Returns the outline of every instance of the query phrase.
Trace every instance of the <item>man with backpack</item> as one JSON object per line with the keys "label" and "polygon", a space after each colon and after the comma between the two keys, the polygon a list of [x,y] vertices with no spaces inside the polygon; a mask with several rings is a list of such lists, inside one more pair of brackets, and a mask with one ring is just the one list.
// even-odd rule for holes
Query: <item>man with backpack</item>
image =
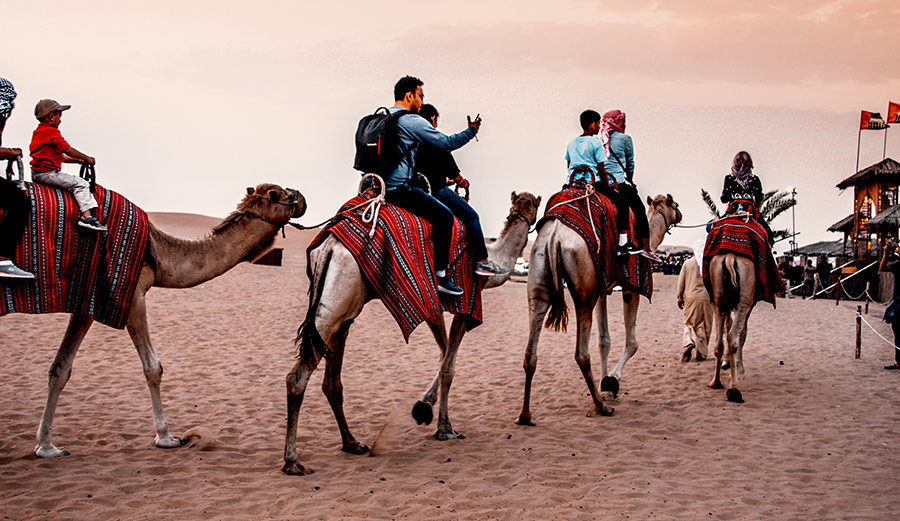
{"label": "man with backpack", "polygon": [[390,117],[373,120],[378,114],[363,119],[357,132],[357,155],[355,168],[365,173],[377,173],[383,177],[386,187],[385,200],[390,203],[429,221],[432,225],[435,256],[435,271],[439,293],[457,296],[464,292],[449,281],[446,271],[449,260],[449,251],[454,217],[452,212],[443,204],[431,195],[417,186],[414,165],[415,157],[419,143],[426,143],[441,150],[453,151],[468,143],[476,134],[482,121],[477,116],[474,121],[467,117],[468,127],[461,132],[450,136],[443,134],[417,114],[424,103],[423,82],[416,77],[406,76],[398,81],[394,88],[395,105],[388,110]]}

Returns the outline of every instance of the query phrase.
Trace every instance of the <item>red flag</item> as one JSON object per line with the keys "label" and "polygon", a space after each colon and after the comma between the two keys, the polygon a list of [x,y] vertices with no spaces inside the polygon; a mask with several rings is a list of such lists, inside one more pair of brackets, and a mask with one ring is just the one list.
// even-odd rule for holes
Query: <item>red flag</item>
{"label": "red flag", "polygon": [[860,130],[870,129],[873,130],[880,130],[885,129],[887,125],[885,121],[881,116],[880,113],[875,112],[861,111]]}
{"label": "red flag", "polygon": [[900,104],[889,101],[888,115],[887,120],[888,123],[896,123],[900,124]]}

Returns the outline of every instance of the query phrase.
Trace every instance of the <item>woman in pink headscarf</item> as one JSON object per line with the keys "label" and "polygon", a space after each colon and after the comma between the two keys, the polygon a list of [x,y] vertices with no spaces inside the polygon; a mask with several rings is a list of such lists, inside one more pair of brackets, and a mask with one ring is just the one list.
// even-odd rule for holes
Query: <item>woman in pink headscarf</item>
{"label": "woman in pink headscarf", "polygon": [[610,184],[616,187],[617,191],[627,202],[635,217],[635,235],[638,243],[642,245],[644,251],[641,255],[655,261],[661,260],[649,249],[649,226],[646,214],[646,209],[633,181],[634,169],[634,151],[632,137],[625,133],[626,119],[625,113],[619,110],[611,110],[603,114],[600,137],[608,158],[605,164]]}
{"label": "woman in pink headscarf", "polygon": [[767,233],[770,244],[774,242],[773,234],[767,222],[760,216],[759,207],[763,198],[763,191],[760,179],[753,172],[753,162],[749,152],[741,151],[734,156],[730,172],[725,176],[722,194],[720,198],[722,203],[728,204],[726,215],[740,211],[747,211],[760,223]]}

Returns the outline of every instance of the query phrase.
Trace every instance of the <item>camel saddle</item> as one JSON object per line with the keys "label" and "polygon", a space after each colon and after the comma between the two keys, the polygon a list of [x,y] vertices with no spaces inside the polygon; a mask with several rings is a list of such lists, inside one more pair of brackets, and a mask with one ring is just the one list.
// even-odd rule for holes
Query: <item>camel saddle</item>
{"label": "camel saddle", "polygon": [[[352,253],[363,276],[398,324],[406,341],[414,329],[424,320],[438,318],[443,311],[463,315],[468,331],[482,323],[481,277],[474,275],[474,257],[465,242],[464,227],[458,219],[454,220],[447,275],[452,283],[463,289],[463,296],[439,298],[434,271],[434,254],[431,224],[426,220],[391,204],[384,203],[378,212],[374,234],[370,238],[371,224],[363,221],[363,208],[358,208],[369,200],[368,196],[358,195],[343,205],[335,216],[307,247],[307,266],[309,266],[309,253],[316,248],[331,234]],[[308,276],[312,282],[312,274],[307,267]]]}
{"label": "camel saddle", "polygon": [[[618,240],[616,225],[616,207],[603,195],[595,192],[589,197],[584,199],[585,189],[579,185],[567,185],[560,191],[551,196],[546,206],[545,214],[537,223],[538,230],[551,219],[555,219],[578,233],[584,240],[592,258],[600,286],[608,293],[617,285],[645,296],[649,301],[652,297],[653,285],[651,263],[646,259],[637,255],[630,255],[624,258],[616,257],[615,251]],[[635,229],[634,215],[630,211],[628,239],[633,240]]]}
{"label": "camel saddle", "polygon": [[703,278],[705,287],[710,291],[709,268],[710,262],[715,255],[729,253],[745,257],[752,260],[756,269],[756,288],[753,302],[763,300],[775,306],[775,295],[786,291],[770,247],[766,231],[755,219],[736,216],[732,217],[726,216],[713,223],[707,237],[703,255]]}
{"label": "camel saddle", "polygon": [[75,224],[80,214],[74,197],[66,191],[37,183],[25,183],[31,206],[28,225],[16,247],[14,261],[18,266],[35,274],[34,281],[12,281],[0,278],[0,316],[10,313],[68,313],[92,317],[98,322],[122,330],[126,324],[148,241],[150,226],[146,213],[121,195],[97,185],[93,194],[99,205],[94,211],[97,218],[107,226],[108,231],[99,233],[80,229]]}

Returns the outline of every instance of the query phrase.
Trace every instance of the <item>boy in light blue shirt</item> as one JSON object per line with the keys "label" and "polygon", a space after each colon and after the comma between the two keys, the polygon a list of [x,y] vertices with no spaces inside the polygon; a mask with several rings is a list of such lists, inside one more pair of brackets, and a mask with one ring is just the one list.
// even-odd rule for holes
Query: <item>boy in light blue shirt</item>
{"label": "boy in light blue shirt", "polygon": [[626,200],[616,192],[612,185],[604,166],[607,159],[602,143],[597,136],[600,131],[601,123],[601,117],[598,112],[588,109],[581,113],[580,118],[583,133],[569,142],[565,157],[567,164],[567,179],[569,184],[579,181],[592,184],[595,190],[607,198],[616,208],[616,224],[618,235],[617,255],[624,256],[639,254],[642,250],[627,241],[627,233],[629,229],[629,207]]}

